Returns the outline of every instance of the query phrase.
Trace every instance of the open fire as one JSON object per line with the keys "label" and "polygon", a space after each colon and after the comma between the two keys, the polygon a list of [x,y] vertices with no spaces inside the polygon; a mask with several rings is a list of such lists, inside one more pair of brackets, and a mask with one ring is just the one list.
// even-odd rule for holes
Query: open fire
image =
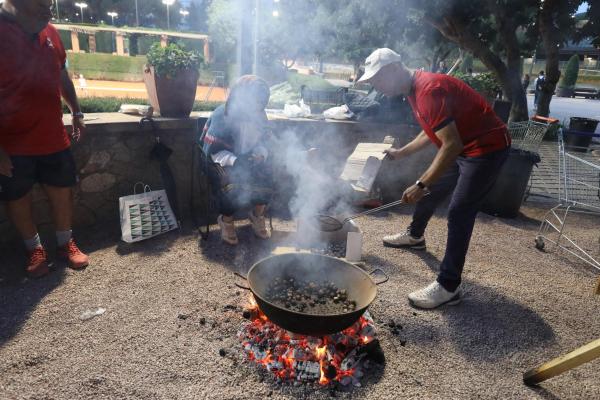
{"label": "open fire", "polygon": [[352,326],[341,332],[322,337],[298,335],[283,329],[271,322],[260,310],[252,297],[251,304],[244,312],[245,321],[238,333],[244,352],[248,359],[260,365],[273,374],[278,382],[292,381],[309,382],[317,382],[322,385],[338,383],[344,386],[352,385],[360,386],[360,379],[373,358],[374,353],[381,352],[373,321],[368,311]]}

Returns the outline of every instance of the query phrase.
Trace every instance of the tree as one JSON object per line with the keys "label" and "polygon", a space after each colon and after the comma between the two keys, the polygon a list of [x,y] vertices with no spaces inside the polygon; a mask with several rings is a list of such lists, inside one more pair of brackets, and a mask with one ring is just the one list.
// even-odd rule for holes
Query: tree
{"label": "tree", "polygon": [[569,60],[565,68],[565,71],[559,84],[559,87],[566,88],[570,88],[570,89],[574,88],[578,78],[579,68],[579,58],[577,55],[573,55]]}
{"label": "tree", "polygon": [[473,67],[473,59],[472,55],[468,54],[467,53],[464,57],[462,62],[460,68],[461,73],[466,74],[468,74],[470,69],[471,71]]}
{"label": "tree", "polygon": [[[477,2],[466,0],[443,1],[439,0],[425,2],[418,0],[399,1],[420,12],[423,22],[436,28],[443,35],[480,59],[487,68],[495,74],[502,85],[505,94],[512,103],[510,119],[515,120],[528,119],[525,93],[520,83],[521,67],[521,57],[528,54],[537,44],[538,38],[541,37],[546,57],[547,66],[546,79],[538,105],[538,114],[548,115],[549,104],[560,75],[558,64],[558,54],[560,46],[576,32],[574,14],[577,9],[584,1],[580,0],[484,0]],[[598,32],[598,23],[590,20],[587,25],[588,31]],[[592,3],[588,16],[598,12],[599,6],[597,0]]]}
{"label": "tree", "polygon": [[595,33],[597,35],[600,30],[599,22],[600,5],[598,1],[590,1],[590,7],[587,13],[590,17],[587,23],[578,30],[575,24],[576,20],[572,17],[583,1],[575,0],[547,0],[541,2],[538,17],[539,32],[543,42],[546,60],[546,78],[538,102],[537,115],[548,116],[550,112],[549,106],[554,92],[561,75],[559,67],[559,51],[561,46],[571,37],[579,40]]}
{"label": "tree", "polygon": [[[135,25],[135,2],[132,0],[87,0],[88,7],[84,10],[85,20],[86,23],[98,23],[101,21],[109,21],[110,17],[107,16],[107,12],[112,11],[117,12],[120,16],[114,21],[120,25]],[[140,25],[148,27],[156,27],[167,28],[167,17],[166,7],[161,0],[138,0],[140,20]],[[68,18],[73,22],[81,21],[74,15],[81,10],[73,4],[75,3],[61,1],[60,6],[60,12],[61,20]],[[179,6],[172,6],[170,11],[171,27],[177,26],[181,20],[181,16],[178,11]]]}
{"label": "tree", "polygon": [[592,38],[592,44],[598,48],[600,45],[600,1],[596,0],[587,2],[589,7],[585,16],[586,20],[585,22],[575,34],[574,38],[577,43],[583,39]]}
{"label": "tree", "polygon": [[236,0],[213,0],[208,7],[207,13],[208,15],[208,31],[213,43],[214,55],[215,62],[231,62],[235,60],[237,37],[237,23],[239,18],[238,11],[236,7]]}
{"label": "tree", "polygon": [[326,48],[330,46],[319,35],[319,26],[315,19],[317,12],[317,0],[305,0],[301,2],[290,0],[283,0],[278,3],[278,18],[272,15],[273,8],[268,4],[274,4],[269,0],[260,7],[259,48],[261,61],[266,65],[275,63],[288,69],[293,67],[298,58],[312,58],[318,55],[318,48]]}
{"label": "tree", "polygon": [[409,4],[412,8],[421,12],[421,18],[423,22],[435,28],[446,38],[480,59],[487,68],[494,73],[500,82],[506,95],[511,102],[511,120],[524,120],[528,118],[527,105],[525,93],[521,85],[521,58],[524,47],[519,41],[517,34],[518,29],[525,29],[535,12],[535,8],[532,2],[517,0],[488,0],[477,2],[466,0],[456,0],[451,2],[435,0],[426,2],[413,0],[408,0]]}
{"label": "tree", "polygon": [[189,14],[187,20],[189,24],[191,30],[197,32],[208,32],[208,16],[207,12],[208,8],[208,0],[202,0],[198,2],[191,2],[189,9]]}
{"label": "tree", "polygon": [[408,15],[404,25],[402,39],[397,47],[401,49],[400,52],[404,55],[411,61],[419,66],[425,64],[429,71],[436,72],[441,61],[446,61],[451,54],[455,53],[459,49],[455,43],[448,40],[436,29],[429,25],[423,25],[418,18],[414,18]]}
{"label": "tree", "polygon": [[402,38],[402,25],[390,11],[391,4],[384,0],[375,0],[367,2],[360,0],[329,0],[319,2],[316,20],[318,22],[319,36],[324,37],[329,45],[328,53],[353,64],[355,77],[360,66],[368,55],[376,48],[389,46],[393,47]]}

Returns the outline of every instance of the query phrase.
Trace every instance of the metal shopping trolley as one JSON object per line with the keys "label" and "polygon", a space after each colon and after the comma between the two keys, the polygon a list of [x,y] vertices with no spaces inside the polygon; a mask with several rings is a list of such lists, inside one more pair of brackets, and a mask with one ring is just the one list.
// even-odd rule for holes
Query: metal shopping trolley
{"label": "metal shopping trolley", "polygon": [[[523,150],[534,152],[538,152],[543,139],[550,126],[553,122],[540,122],[532,120],[509,123],[508,128],[512,141],[512,147]],[[555,120],[547,119],[547,121],[557,121]]]}
{"label": "metal shopping trolley", "polygon": [[[516,122],[512,122],[508,124],[508,130],[511,137],[513,149],[521,150],[532,153],[539,154],[541,144],[548,130],[554,127],[558,127],[558,119],[542,117],[536,115],[531,120]],[[533,169],[523,198],[523,202],[527,200],[533,188],[536,174]]]}
{"label": "metal shopping trolley", "polygon": [[[573,154],[565,144],[562,130],[559,130],[558,148],[559,152],[559,204],[546,213],[538,231],[535,241],[536,248],[543,250],[546,246],[546,242],[552,243],[557,247],[570,253],[597,269],[600,270],[600,236],[594,245],[585,247],[577,244],[575,239],[568,236],[565,230],[566,224],[569,214],[578,213],[594,218],[600,217],[600,159],[595,159],[581,153]],[[596,235],[600,230],[600,225],[599,229],[595,229]]]}

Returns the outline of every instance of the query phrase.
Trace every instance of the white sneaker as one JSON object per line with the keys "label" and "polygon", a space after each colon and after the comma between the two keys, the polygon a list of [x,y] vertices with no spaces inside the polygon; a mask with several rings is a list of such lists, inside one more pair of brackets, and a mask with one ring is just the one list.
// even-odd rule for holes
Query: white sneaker
{"label": "white sneaker", "polygon": [[407,232],[388,235],[383,237],[383,245],[386,247],[403,248],[410,248],[420,250],[426,249],[426,243],[424,237],[415,237],[410,234],[408,230]]}
{"label": "white sneaker", "polygon": [[256,216],[252,210],[249,214],[249,219],[252,225],[253,230],[256,236],[262,239],[266,239],[270,238],[271,234],[269,230],[266,226],[266,219],[264,215],[260,216]]}
{"label": "white sneaker", "polygon": [[225,242],[231,245],[238,245],[238,239],[235,231],[235,227],[234,222],[225,222],[222,215],[219,215],[217,221],[221,231],[221,239]]}
{"label": "white sneaker", "polygon": [[459,287],[453,292],[448,291],[436,281],[424,288],[411,293],[408,296],[410,303],[415,307],[427,309],[432,309],[444,304],[453,305],[460,303],[461,299],[461,293]]}

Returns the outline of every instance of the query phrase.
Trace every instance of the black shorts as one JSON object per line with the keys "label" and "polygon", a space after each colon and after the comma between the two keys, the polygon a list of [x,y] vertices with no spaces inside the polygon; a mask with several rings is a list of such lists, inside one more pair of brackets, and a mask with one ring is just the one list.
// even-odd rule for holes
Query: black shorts
{"label": "black shorts", "polygon": [[71,187],[75,185],[78,180],[75,162],[70,148],[66,150],[48,155],[38,156],[11,156],[11,161],[13,165],[12,177],[8,177],[0,174],[0,201],[12,201],[17,200],[25,196],[32,188],[36,182],[45,185],[57,187]]}

